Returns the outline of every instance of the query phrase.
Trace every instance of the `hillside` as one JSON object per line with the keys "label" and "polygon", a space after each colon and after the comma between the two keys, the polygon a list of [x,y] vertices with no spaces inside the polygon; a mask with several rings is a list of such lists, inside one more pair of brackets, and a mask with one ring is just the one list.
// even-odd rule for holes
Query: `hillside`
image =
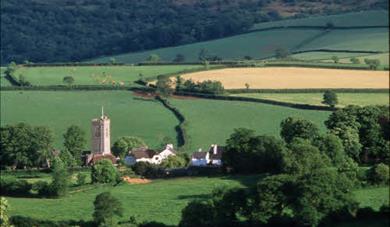
{"label": "hillside", "polygon": [[139,0],[135,1],[119,0],[66,0],[62,1],[34,0],[1,0],[1,64],[6,64],[11,61],[21,63],[25,61],[40,62],[58,62],[79,61],[100,56],[140,51],[199,42],[226,37],[246,32],[252,28],[255,23],[273,21],[294,17],[307,17],[311,15],[323,15],[363,10],[378,9],[386,9],[388,5],[388,0],[372,0],[368,1],[352,0],[343,1],[333,0],[322,1],[304,0],[297,1],[287,0],[236,0],[232,1],[220,0],[205,1],[201,0],[163,0],[157,1]]}
{"label": "hillside", "polygon": [[[152,54],[156,54],[160,56],[163,61],[172,61],[178,53],[184,56],[186,61],[198,61],[199,54],[203,48],[210,57],[217,57],[225,60],[242,59],[246,56],[258,59],[264,59],[273,57],[277,49],[285,49],[293,53],[305,52],[309,51],[309,57],[306,52],[305,60],[318,59],[318,55],[327,55],[326,59],[330,59],[331,56],[336,55],[341,58],[345,57],[369,55],[382,52],[387,53],[389,49],[388,41],[389,35],[387,27],[389,23],[388,18],[388,11],[381,10],[377,11],[369,11],[343,14],[339,15],[325,16],[300,19],[294,19],[255,25],[252,32],[225,38],[174,47],[164,48],[141,52],[131,53],[93,59],[89,62],[108,62],[111,58],[115,58],[118,62],[131,63],[145,61],[148,56]],[[327,28],[326,25],[329,22],[333,24],[333,28]],[[320,50],[325,48],[327,52]],[[339,52],[331,52],[334,50]]]}

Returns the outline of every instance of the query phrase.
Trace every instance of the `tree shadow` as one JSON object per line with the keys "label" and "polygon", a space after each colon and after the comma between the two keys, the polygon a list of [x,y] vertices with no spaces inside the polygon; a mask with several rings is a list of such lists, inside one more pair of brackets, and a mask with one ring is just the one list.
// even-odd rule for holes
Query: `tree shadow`
{"label": "tree shadow", "polygon": [[211,194],[194,194],[192,195],[180,195],[176,198],[182,200],[192,200],[197,199],[204,200],[209,199],[211,198]]}

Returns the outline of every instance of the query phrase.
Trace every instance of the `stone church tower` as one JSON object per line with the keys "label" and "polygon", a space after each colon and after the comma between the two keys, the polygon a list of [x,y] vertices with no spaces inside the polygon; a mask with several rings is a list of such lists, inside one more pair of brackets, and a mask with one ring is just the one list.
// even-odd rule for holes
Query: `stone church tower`
{"label": "stone church tower", "polygon": [[104,115],[104,111],[102,106],[102,114],[100,118],[92,119],[92,140],[91,138],[92,144],[92,148],[91,153],[94,154],[100,154],[104,155],[111,154],[110,145],[110,119],[106,116]]}

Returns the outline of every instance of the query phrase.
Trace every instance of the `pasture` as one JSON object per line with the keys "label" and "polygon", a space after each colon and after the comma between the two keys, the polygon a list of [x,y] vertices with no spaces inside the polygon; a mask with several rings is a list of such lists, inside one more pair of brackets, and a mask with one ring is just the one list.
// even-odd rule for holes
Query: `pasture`
{"label": "pasture", "polygon": [[189,153],[195,151],[199,148],[208,149],[211,144],[218,144],[223,145],[235,128],[249,128],[254,130],[259,134],[273,135],[278,137],[280,129],[279,125],[282,120],[288,117],[300,117],[312,121],[318,125],[322,132],[325,132],[325,127],[323,123],[328,117],[330,112],[324,111],[302,110],[265,104],[235,101],[227,101],[204,99],[170,99],[171,104],[180,110],[185,117],[187,122],[186,129],[190,138],[188,142]]}
{"label": "pasture", "polygon": [[[181,211],[189,201],[196,199],[207,199],[214,188],[219,187],[244,187],[253,186],[262,177],[258,175],[249,175],[245,176],[202,177],[198,177],[154,180],[150,184],[130,185],[123,183],[115,187],[107,186],[99,186],[95,187],[85,186],[86,191],[77,192],[72,192],[66,197],[59,199],[43,199],[7,197],[10,205],[10,215],[21,215],[50,220],[64,220],[77,219],[92,220],[93,204],[96,195],[105,191],[109,191],[122,202],[124,209],[124,215],[121,220],[128,220],[129,216],[134,216],[138,222],[147,221],[154,221],[166,224],[176,225],[180,221],[181,215]],[[388,196],[389,190],[386,186],[377,188],[360,189],[354,192],[355,197],[362,207],[370,206],[377,210],[382,204],[389,202]],[[71,190],[74,191],[79,188],[76,188]]]}
{"label": "pasture", "polygon": [[[291,103],[307,104],[316,105],[322,106],[323,97],[323,93],[244,93],[240,94],[233,94],[233,96],[247,97],[264,99],[273,100]],[[343,107],[349,105],[357,105],[361,106],[372,105],[389,105],[389,93],[340,93],[336,92],[337,94],[339,105],[338,103],[337,107]]]}
{"label": "pasture", "polygon": [[77,125],[83,128],[86,133],[87,143],[86,149],[90,147],[90,143],[91,119],[99,117],[101,113],[101,106],[103,105],[106,113],[111,119],[111,144],[121,136],[137,136],[143,139],[151,147],[160,145],[166,135],[175,140],[176,134],[174,127],[179,123],[172,113],[163,107],[160,103],[153,100],[144,100],[134,96],[128,91],[57,91],[53,92],[49,91],[1,91],[1,126],[23,122],[33,125],[40,125],[47,126],[54,132],[55,138],[55,148],[61,148],[63,143],[62,136],[68,126]]}
{"label": "pasture", "polygon": [[[98,62],[96,63],[109,62],[113,56],[118,62],[128,63],[143,62],[150,54],[158,54],[163,61],[172,61],[177,54],[183,54],[186,62],[198,61],[198,54],[203,49],[207,50],[207,53],[212,56],[217,56],[225,60],[230,60],[243,59],[244,56],[249,56],[256,59],[265,59],[274,57],[275,50],[282,48],[290,51],[327,49],[363,51],[382,51],[387,52],[389,48],[388,42],[389,36],[387,28],[374,28],[332,29],[328,32],[321,28],[285,28],[289,26],[324,26],[330,21],[337,27],[378,26],[388,26],[388,12],[383,10],[368,11],[348,13],[333,15],[283,20],[257,24],[253,27],[252,32],[224,38],[208,41],[144,51],[111,56],[106,56],[88,60],[87,62]],[[359,56],[363,54],[359,53],[351,53],[342,52],[333,54],[341,57],[346,56]],[[304,57],[308,60],[313,60],[318,59],[317,52]],[[282,27],[276,29],[261,31],[256,31],[256,29],[266,29],[272,27]],[[318,53],[322,55],[323,51]]]}
{"label": "pasture", "polygon": [[134,85],[134,81],[140,79],[140,74],[142,74],[144,79],[157,77],[158,75],[177,72],[185,70],[189,70],[204,67],[200,65],[166,65],[164,66],[70,66],[58,67],[60,66],[52,67],[25,67],[19,66],[15,73],[16,76],[23,75],[32,85],[60,85],[64,84],[62,79],[66,76],[72,76],[75,80],[74,84],[79,85],[109,85],[113,84],[124,85]]}
{"label": "pasture", "polygon": [[350,70],[329,69],[311,68],[285,67],[266,67],[264,68],[232,68],[199,72],[191,73],[181,75],[186,79],[192,79],[196,81],[213,80],[221,81],[226,89],[245,88],[245,83],[249,84],[250,88],[281,89],[329,88],[389,88],[389,79],[387,71]]}

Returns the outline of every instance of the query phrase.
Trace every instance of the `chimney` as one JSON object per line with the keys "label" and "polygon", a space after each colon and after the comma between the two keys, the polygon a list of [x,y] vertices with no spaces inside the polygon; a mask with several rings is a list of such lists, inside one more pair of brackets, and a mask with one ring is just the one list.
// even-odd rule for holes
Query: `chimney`
{"label": "chimney", "polygon": [[216,155],[217,153],[217,144],[211,146],[213,146],[213,154]]}
{"label": "chimney", "polygon": [[167,144],[166,147],[166,149],[171,150],[173,150],[173,144]]}

